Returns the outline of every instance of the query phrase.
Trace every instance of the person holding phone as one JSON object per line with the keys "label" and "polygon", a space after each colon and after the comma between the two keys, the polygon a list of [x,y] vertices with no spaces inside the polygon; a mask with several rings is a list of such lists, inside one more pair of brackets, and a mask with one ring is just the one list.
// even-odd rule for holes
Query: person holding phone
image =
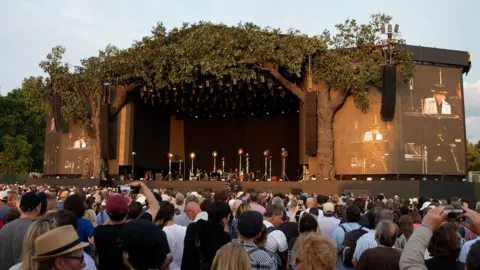
{"label": "person holding phone", "polygon": [[[423,219],[422,225],[417,228],[412,235],[406,245],[400,260],[400,269],[405,270],[409,270],[428,269],[425,264],[424,257],[425,252],[435,230],[444,225],[447,220],[448,214],[444,206],[442,206],[431,209]],[[462,216],[466,221],[455,222],[456,224],[460,224],[466,227],[476,234],[480,234],[480,214],[472,210],[465,206],[463,206],[463,212]]]}

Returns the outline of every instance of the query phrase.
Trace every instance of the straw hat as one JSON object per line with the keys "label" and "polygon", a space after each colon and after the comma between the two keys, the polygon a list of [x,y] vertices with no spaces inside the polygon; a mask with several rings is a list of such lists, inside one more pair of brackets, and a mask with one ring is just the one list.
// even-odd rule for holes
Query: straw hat
{"label": "straw hat", "polygon": [[38,237],[35,241],[36,256],[33,257],[34,260],[41,261],[47,260],[67,254],[83,248],[89,245],[88,243],[81,242],[77,234],[77,233],[72,225],[68,225],[66,226],[62,226],[49,231],[42,235]]}

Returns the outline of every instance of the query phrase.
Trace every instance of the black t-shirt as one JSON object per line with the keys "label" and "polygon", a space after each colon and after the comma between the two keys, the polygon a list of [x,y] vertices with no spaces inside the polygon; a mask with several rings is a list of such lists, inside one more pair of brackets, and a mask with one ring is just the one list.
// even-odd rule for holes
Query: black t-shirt
{"label": "black t-shirt", "polygon": [[[117,269],[121,270],[123,269],[128,270],[123,261],[123,253],[120,247],[120,238],[124,225],[125,224],[117,224],[113,225],[103,225],[97,226],[94,230],[94,238],[96,250],[98,255],[99,269]],[[149,213],[145,213],[138,219],[143,219],[147,220],[152,221],[152,217]]]}
{"label": "black t-shirt", "polygon": [[130,270],[124,264],[123,259],[123,255],[122,251],[120,247],[120,238],[124,225],[125,224],[117,224],[115,225],[103,225],[97,226],[94,230],[94,237],[95,245],[97,252],[99,260],[99,269],[109,269]]}
{"label": "black t-shirt", "polygon": [[[192,223],[188,226],[184,240],[184,249],[181,268],[183,270],[197,270],[210,269],[214,258],[218,250],[224,245],[232,241],[230,234],[224,231],[224,227],[222,225],[200,220],[199,221]],[[202,267],[200,262],[201,256],[203,257],[205,262]],[[196,240],[199,240],[200,247],[197,248],[196,244]]]}
{"label": "black t-shirt", "polygon": [[287,241],[287,243],[289,243],[291,239],[295,238],[299,236],[298,223],[294,222],[282,222],[277,228],[277,230],[279,230],[283,232],[286,237]]}

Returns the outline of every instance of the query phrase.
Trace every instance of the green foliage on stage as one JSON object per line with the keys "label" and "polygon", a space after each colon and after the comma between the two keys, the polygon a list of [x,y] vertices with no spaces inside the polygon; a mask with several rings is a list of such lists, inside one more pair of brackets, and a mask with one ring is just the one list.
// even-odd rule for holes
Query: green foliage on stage
{"label": "green foliage on stage", "polygon": [[[381,25],[391,22],[391,17],[383,14],[373,14],[369,23],[361,24],[351,18],[336,26],[335,35],[326,30],[319,36],[309,36],[296,30],[283,31],[269,27],[263,28],[250,23],[244,23],[233,26],[203,22],[187,24],[169,31],[161,24],[153,28],[151,35],[133,43],[131,47],[122,50],[109,45],[96,56],[83,59],[80,66],[71,66],[61,60],[66,48],[58,46],[39,64],[49,77],[32,77],[24,81],[29,100],[41,106],[46,104],[52,93],[58,93],[63,101],[62,114],[67,119],[81,120],[91,139],[99,140],[100,112],[101,105],[106,100],[104,84],[108,83],[115,91],[112,108],[118,112],[127,101],[127,93],[141,87],[154,91],[179,84],[194,82],[204,75],[231,80],[248,80],[266,76],[268,80],[275,79],[304,102],[307,92],[317,92],[319,163],[325,167],[320,170],[322,175],[329,177],[333,176],[333,142],[332,123],[334,114],[342,105],[347,96],[352,95],[358,108],[364,111],[368,109],[368,92],[371,87],[381,86],[384,61],[381,48]],[[410,53],[400,40],[394,48],[394,63],[405,80],[411,77],[414,67]],[[93,161],[99,160],[99,151],[94,152]],[[101,148],[94,143],[94,149]]]}
{"label": "green foliage on stage", "polygon": [[467,142],[467,167],[468,171],[480,171],[480,141],[476,143],[478,144],[474,144],[470,142]]}
{"label": "green foliage on stage", "polygon": [[44,142],[45,136],[45,111],[28,103],[25,96],[25,90],[21,88],[13,90],[6,96],[0,96],[0,173],[14,173],[41,172],[43,168]]}

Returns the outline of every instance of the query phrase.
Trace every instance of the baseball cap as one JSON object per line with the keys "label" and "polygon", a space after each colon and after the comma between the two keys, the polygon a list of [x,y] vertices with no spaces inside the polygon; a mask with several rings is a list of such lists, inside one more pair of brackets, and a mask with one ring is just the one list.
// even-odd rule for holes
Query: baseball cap
{"label": "baseball cap", "polygon": [[261,232],[263,224],[263,216],[257,211],[246,211],[239,216],[237,225],[238,231],[242,236],[248,238],[252,238],[259,234]]}
{"label": "baseball cap", "polygon": [[128,205],[129,203],[127,198],[122,195],[118,194],[114,194],[107,200],[106,207],[106,213],[109,215],[114,212],[123,213],[127,213],[128,209]]}
{"label": "baseball cap", "polygon": [[[130,262],[134,268],[156,269],[160,269],[169,251],[166,235],[160,228],[150,221],[141,219],[131,221],[125,224],[121,236],[121,242],[122,250],[128,253]],[[139,267],[138,263],[143,267]]]}
{"label": "baseball cap", "polygon": [[39,196],[34,192],[26,192],[21,198],[20,205],[20,209],[25,212],[29,212],[33,210],[41,204],[41,200]]}
{"label": "baseball cap", "polygon": [[323,209],[324,213],[333,213],[334,211],[334,205],[332,203],[328,202],[324,204],[323,205]]}

